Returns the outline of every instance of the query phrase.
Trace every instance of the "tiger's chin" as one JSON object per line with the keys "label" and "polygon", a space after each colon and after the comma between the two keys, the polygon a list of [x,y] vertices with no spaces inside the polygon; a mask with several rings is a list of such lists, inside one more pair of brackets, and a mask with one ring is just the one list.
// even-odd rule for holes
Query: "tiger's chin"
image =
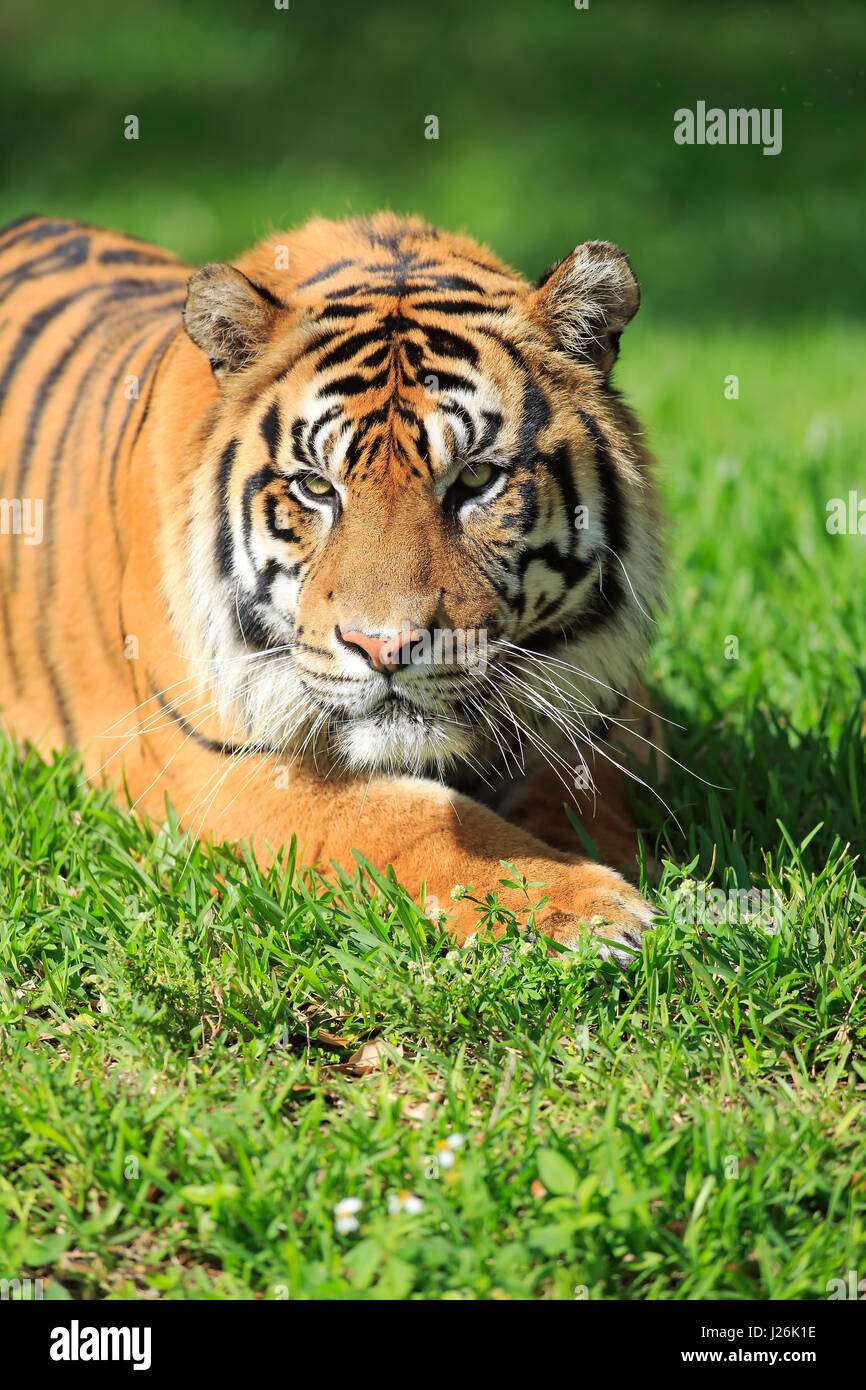
{"label": "tiger's chin", "polygon": [[386,772],[392,774],[424,775],[432,770],[440,772],[464,764],[475,743],[474,731],[458,722],[458,716],[441,714],[411,705],[402,700],[381,705],[370,713],[345,719],[335,732],[335,740],[345,765],[353,772]]}

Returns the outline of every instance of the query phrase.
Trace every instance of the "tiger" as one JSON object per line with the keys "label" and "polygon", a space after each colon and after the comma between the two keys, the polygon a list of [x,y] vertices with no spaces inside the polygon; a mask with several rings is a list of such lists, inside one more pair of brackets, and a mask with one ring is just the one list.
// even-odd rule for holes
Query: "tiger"
{"label": "tiger", "polygon": [[474,935],[484,903],[522,914],[529,885],[545,885],[533,926],[560,952],[593,935],[602,956],[624,963],[637,955],[654,910],[633,882],[636,841],[624,789],[620,735],[648,748],[655,724],[640,677],[661,602],[664,518],[643,429],[611,380],[622,332],[637,312],[641,294],[627,254],[608,241],[581,242],[532,284],[478,241],[389,211],[271,234],[233,262],[194,267],[144,240],[70,220],[26,216],[0,232],[0,716],[10,737],[41,751],[75,747],[86,775],[151,823],[164,823],[169,806],[194,841],[244,843],[268,866],[294,838],[302,864],[326,877],[357,859],[386,871],[460,943]]}

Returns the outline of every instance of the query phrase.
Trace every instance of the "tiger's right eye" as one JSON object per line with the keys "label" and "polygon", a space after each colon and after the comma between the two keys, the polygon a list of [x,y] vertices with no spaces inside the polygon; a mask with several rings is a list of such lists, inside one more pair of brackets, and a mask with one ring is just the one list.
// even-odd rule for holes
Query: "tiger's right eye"
{"label": "tiger's right eye", "polygon": [[486,487],[492,478],[494,470],[490,464],[485,461],[472,464],[467,464],[458,475],[457,482],[471,491],[479,491]]}
{"label": "tiger's right eye", "polygon": [[336,490],[329,480],[321,475],[313,473],[302,474],[298,479],[298,483],[302,491],[317,499],[325,499],[336,495]]}

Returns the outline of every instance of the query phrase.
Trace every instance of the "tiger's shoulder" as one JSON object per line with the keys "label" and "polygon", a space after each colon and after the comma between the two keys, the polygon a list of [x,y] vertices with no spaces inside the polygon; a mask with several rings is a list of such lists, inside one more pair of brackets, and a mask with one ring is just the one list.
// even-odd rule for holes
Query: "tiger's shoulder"
{"label": "tiger's shoulder", "polygon": [[87,265],[106,268],[127,266],[175,268],[188,276],[191,269],[170,251],[131,235],[73,219],[27,214],[16,219],[0,228],[0,262],[12,263],[19,262],[35,275],[73,269]]}

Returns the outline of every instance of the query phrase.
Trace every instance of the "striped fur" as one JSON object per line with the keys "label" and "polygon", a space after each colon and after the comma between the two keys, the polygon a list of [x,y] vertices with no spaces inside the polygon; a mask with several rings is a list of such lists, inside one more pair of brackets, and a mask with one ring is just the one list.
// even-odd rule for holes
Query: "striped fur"
{"label": "striped fur", "polygon": [[[0,232],[0,487],[7,533],[40,502],[44,537],[0,536],[0,705],[9,730],[45,748],[69,742],[81,748],[89,774],[123,781],[138,806],[159,817],[167,795],[196,834],[253,838],[263,856],[297,830],[311,861],[348,860],[353,846],[445,899],[454,880],[493,888],[508,857],[554,885],[550,920],[563,941],[594,914],[614,922],[601,933],[628,943],[649,920],[644,903],[612,872],[581,859],[562,824],[561,801],[598,809],[585,769],[608,798],[594,825],[624,844],[619,795],[604,772],[609,727],[628,718],[660,584],[662,523],[639,425],[609,383],[620,333],[637,308],[638,290],[625,256],[603,242],[581,246],[532,287],[474,241],[383,213],[369,221],[311,222],[296,232],[272,236],[236,263],[193,271],[163,250],[73,222],[26,218]],[[399,667],[380,670],[366,648],[412,634]],[[445,633],[447,654],[414,639]]]}

